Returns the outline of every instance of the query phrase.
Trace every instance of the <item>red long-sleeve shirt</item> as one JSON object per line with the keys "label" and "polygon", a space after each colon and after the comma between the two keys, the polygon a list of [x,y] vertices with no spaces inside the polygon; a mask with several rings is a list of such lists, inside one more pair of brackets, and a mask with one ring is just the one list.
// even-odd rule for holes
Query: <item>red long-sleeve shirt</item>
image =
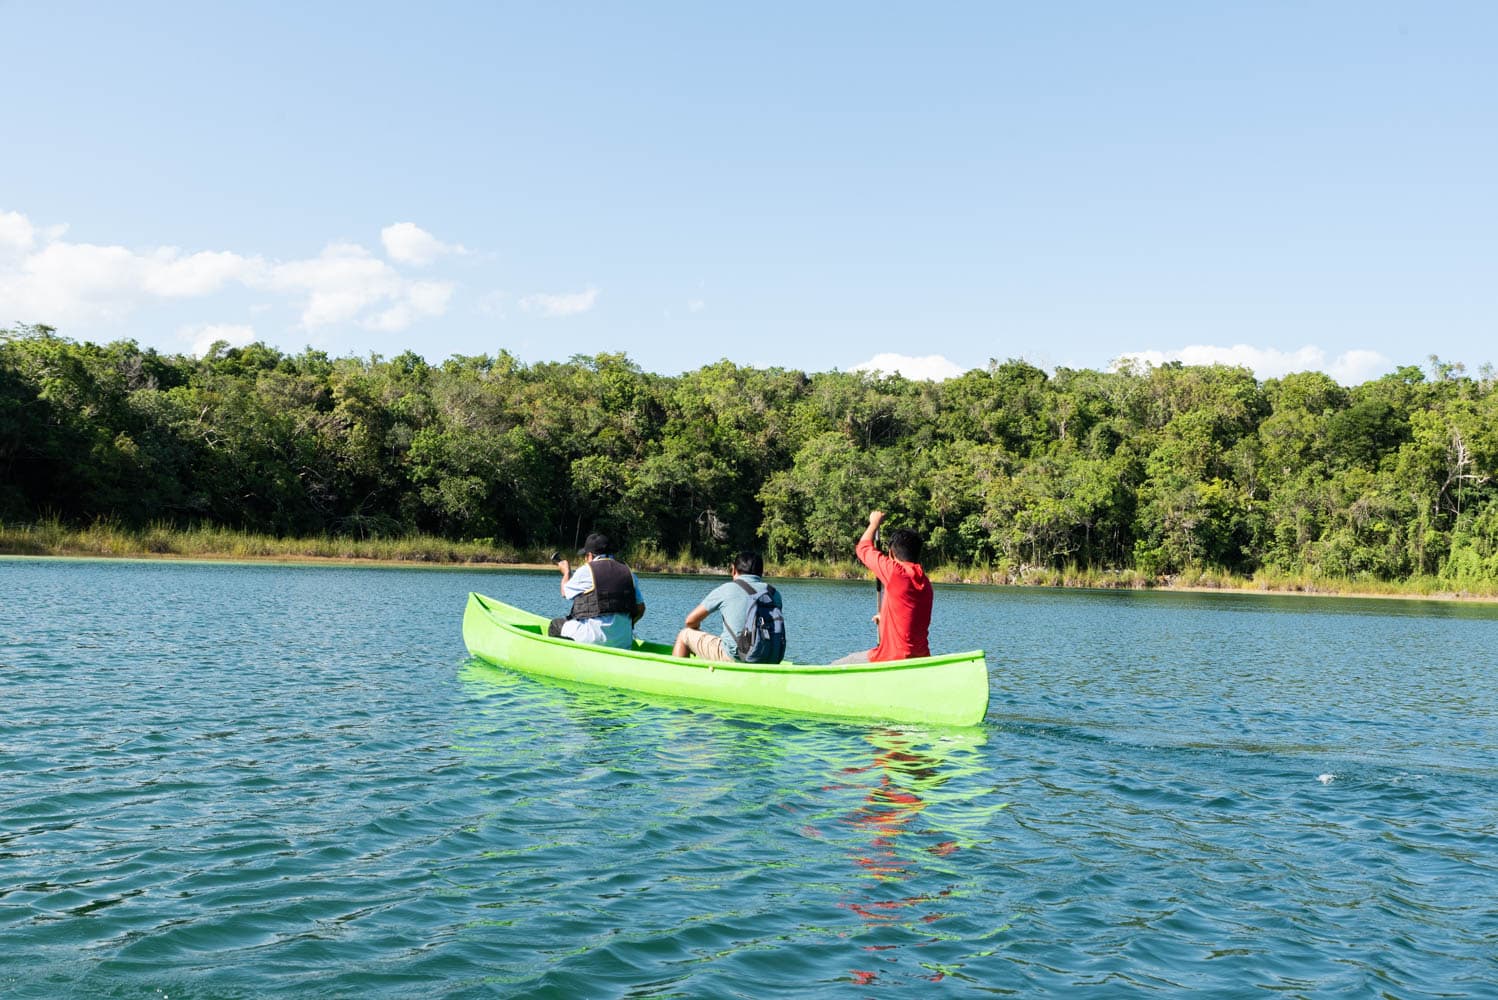
{"label": "red long-sleeve shirt", "polygon": [[930,656],[928,635],[933,599],[933,588],[921,565],[898,560],[879,551],[871,541],[860,539],[855,551],[859,560],[873,571],[884,587],[878,629],[879,643],[870,653],[870,662],[876,662]]}

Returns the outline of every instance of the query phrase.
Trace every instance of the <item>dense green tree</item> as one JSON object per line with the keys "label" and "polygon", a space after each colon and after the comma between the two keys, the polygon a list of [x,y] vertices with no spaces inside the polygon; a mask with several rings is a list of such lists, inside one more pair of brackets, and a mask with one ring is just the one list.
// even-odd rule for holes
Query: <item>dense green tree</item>
{"label": "dense green tree", "polygon": [[410,351],[386,360],[217,343],[199,358],[146,351],[133,342],[75,343],[45,326],[0,331],[0,518],[224,525],[275,533],[385,535],[416,531],[534,546],[570,546],[598,527],[666,553],[720,561],[739,546],[761,544],[776,558],[847,559],[869,509],[879,507],[928,536],[929,561],[1006,568],[1078,566],[1169,573],[1194,568],[1395,578],[1437,573],[1461,584],[1498,581],[1498,394],[1490,367],[1476,376],[1437,358],[1350,388],[1312,371],[1259,382],[1244,368],[1172,365],[1047,372],[1021,361],[996,362],[937,384],[860,372],[805,373],[716,363],[670,378],[644,372],[622,353],[527,365],[509,354],[456,356],[434,365]]}
{"label": "dense green tree", "polygon": [[849,559],[858,531],[849,529],[863,525],[870,510],[887,505],[896,485],[899,468],[882,453],[853,447],[844,431],[828,431],[808,441],[795,456],[791,467],[772,474],[759,495],[764,508],[763,534],[772,558],[807,554],[823,559]]}

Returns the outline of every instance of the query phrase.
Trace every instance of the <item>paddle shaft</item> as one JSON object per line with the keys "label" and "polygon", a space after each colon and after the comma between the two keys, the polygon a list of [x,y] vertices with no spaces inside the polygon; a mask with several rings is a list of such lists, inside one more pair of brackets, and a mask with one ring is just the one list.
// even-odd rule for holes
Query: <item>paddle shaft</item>
{"label": "paddle shaft", "polygon": [[[876,632],[878,628],[877,616],[882,613],[883,585],[876,572],[876,578],[875,582],[876,588]],[[874,543],[876,550],[880,550],[880,537],[882,529],[882,524],[875,529]]]}

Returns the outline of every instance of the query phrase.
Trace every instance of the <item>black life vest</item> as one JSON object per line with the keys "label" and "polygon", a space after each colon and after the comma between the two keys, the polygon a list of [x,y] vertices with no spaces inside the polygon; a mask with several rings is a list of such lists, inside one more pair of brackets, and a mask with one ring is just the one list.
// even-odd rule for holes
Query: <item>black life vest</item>
{"label": "black life vest", "polygon": [[636,605],[634,579],[629,567],[611,558],[596,558],[589,563],[593,578],[593,588],[573,599],[569,618],[575,620],[620,613],[633,614]]}

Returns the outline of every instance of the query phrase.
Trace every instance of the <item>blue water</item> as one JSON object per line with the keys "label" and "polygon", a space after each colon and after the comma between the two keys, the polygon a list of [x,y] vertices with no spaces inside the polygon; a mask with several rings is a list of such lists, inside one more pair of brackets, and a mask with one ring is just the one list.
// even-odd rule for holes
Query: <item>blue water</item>
{"label": "blue water", "polygon": [[[994,698],[981,728],[929,730],[756,715],[540,682],[468,661],[459,634],[465,595],[473,589],[549,614],[563,611],[553,574],[0,559],[0,997],[855,997],[897,995],[1107,996],[1498,997],[1498,608],[1418,602],[941,588],[932,645],[987,649]],[[869,585],[783,582],[795,658],[819,661],[871,643]],[[714,581],[647,577],[645,635],[665,639]]]}

